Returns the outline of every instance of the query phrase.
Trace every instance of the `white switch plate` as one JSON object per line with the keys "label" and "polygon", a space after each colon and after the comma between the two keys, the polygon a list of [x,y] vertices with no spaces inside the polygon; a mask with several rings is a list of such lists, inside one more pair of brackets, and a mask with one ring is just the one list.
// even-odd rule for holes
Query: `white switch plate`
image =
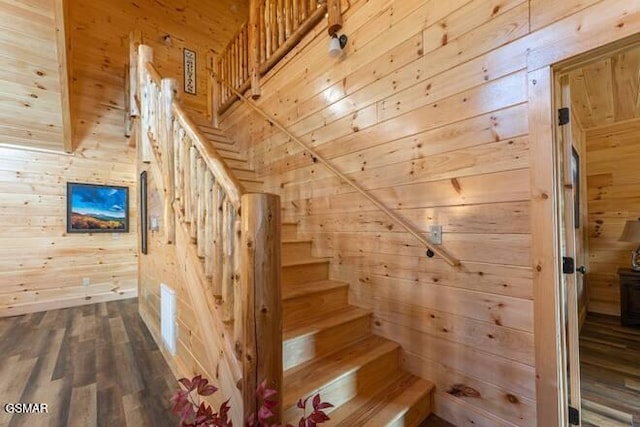
{"label": "white switch plate", "polygon": [[430,228],[430,242],[437,245],[441,245],[442,243],[442,226],[438,225],[431,225]]}
{"label": "white switch plate", "polygon": [[90,285],[90,278],[85,277],[83,278],[82,279],[82,285],[85,286],[85,287]]}

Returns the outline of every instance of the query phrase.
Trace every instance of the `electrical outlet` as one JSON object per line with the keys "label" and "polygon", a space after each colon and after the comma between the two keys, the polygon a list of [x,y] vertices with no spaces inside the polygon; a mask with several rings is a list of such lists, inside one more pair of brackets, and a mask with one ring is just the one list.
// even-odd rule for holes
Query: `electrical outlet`
{"label": "electrical outlet", "polygon": [[90,285],[90,279],[91,278],[86,277],[82,278],[82,286],[86,286],[85,287]]}
{"label": "electrical outlet", "polygon": [[436,245],[441,245],[442,243],[442,226],[438,225],[431,225],[430,228],[430,242]]}
{"label": "electrical outlet", "polygon": [[118,233],[112,233],[112,240],[119,240],[120,236],[120,234]]}

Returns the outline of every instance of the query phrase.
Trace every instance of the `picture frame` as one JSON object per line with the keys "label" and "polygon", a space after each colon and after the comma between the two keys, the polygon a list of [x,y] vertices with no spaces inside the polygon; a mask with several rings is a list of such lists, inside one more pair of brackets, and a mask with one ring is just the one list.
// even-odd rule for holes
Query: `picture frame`
{"label": "picture frame", "polygon": [[129,232],[129,187],[121,186],[68,182],[67,187],[67,233],[124,233]]}
{"label": "picture frame", "polygon": [[147,238],[148,234],[147,207],[147,194],[148,190],[147,171],[142,171],[140,174],[140,181],[139,185],[140,191],[140,200],[139,204],[140,208],[140,249],[142,254],[148,254],[148,242]]}
{"label": "picture frame", "polygon": [[183,68],[184,92],[192,95],[196,95],[197,91],[196,63],[196,52],[187,48],[183,48]]}

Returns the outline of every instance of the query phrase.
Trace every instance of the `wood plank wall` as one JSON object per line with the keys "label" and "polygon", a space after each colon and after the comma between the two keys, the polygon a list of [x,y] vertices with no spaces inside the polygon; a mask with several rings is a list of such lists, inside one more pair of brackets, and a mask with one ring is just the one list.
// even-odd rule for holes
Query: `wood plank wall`
{"label": "wood plank wall", "polygon": [[[246,2],[229,0],[212,4],[185,0],[179,8],[149,0],[134,2],[116,0],[105,2],[78,0],[70,4],[73,71],[72,95],[77,109],[72,113],[77,133],[73,155],[0,148],[0,253],[0,316],[135,296],[137,283],[136,233],[137,201],[135,150],[128,148],[124,133],[124,65],[129,56],[128,35],[134,29],[141,28],[145,40],[155,48],[158,68],[167,75],[177,77],[182,88],[182,46],[190,47],[198,53],[198,96],[186,95],[182,98],[188,105],[205,111],[206,95],[204,57],[208,49],[221,46],[247,16]],[[3,0],[0,4],[0,59],[17,65],[15,69],[0,67],[0,142],[15,144],[23,142],[33,147],[53,149],[52,142],[61,140],[61,128],[54,118],[60,116],[57,69],[53,12],[47,2],[22,2]],[[130,188],[131,231],[114,239],[111,234],[66,235],[66,181],[124,185]],[[172,46],[165,46],[162,36],[172,34]],[[22,101],[34,104],[28,113],[19,105]],[[92,282],[87,288],[81,285],[84,276]],[[12,105],[8,110],[4,106],[5,99]],[[37,108],[41,103],[47,103],[47,107]],[[27,139],[20,132],[29,132]]]}
{"label": "wood plank wall", "polygon": [[[443,225],[444,247],[462,260],[462,267],[455,271],[439,260],[425,258],[423,249],[349,187],[344,185],[267,123],[239,104],[222,118],[222,127],[248,151],[269,190],[282,195],[283,218],[299,222],[302,235],[313,239],[315,255],[332,257],[332,278],[350,281],[352,302],[374,310],[374,331],[403,345],[405,368],[437,383],[436,413],[457,425],[492,426],[535,426],[537,420],[534,345],[534,310],[530,245],[532,237],[529,142],[528,137],[527,68],[547,65],[572,53],[632,34],[638,19],[638,7],[609,0],[595,1],[570,0],[560,7],[552,0],[509,0],[399,1],[352,1],[342,31],[350,37],[345,56],[334,61],[327,56],[328,37],[320,30],[311,35],[262,81],[263,96],[257,103],[385,203],[427,233],[431,224]],[[476,391],[463,396],[453,390],[461,383]],[[547,377],[541,382],[553,385],[555,380]],[[551,415],[555,408],[543,408]]]}
{"label": "wood plank wall", "polygon": [[619,282],[617,268],[630,268],[631,252],[637,245],[618,241],[627,220],[635,220],[640,217],[640,180],[638,176],[637,166],[640,161],[640,119],[586,131],[588,195],[588,236],[590,269],[587,275],[587,287],[589,295],[588,311],[620,316],[620,306]]}
{"label": "wood plank wall", "polygon": [[54,2],[21,2],[10,0],[0,0],[0,7],[0,92],[0,143],[35,146],[42,148],[63,151],[63,136],[61,106],[61,92],[57,59],[54,8]]}

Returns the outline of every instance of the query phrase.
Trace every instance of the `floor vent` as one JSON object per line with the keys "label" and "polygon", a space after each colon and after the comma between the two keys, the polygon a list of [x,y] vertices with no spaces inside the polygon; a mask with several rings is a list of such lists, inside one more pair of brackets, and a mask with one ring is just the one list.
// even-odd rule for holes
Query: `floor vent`
{"label": "floor vent", "polygon": [[175,292],[171,288],[164,284],[161,284],[160,288],[161,292],[161,330],[163,343],[173,356],[176,354],[176,326],[175,317],[176,307]]}

